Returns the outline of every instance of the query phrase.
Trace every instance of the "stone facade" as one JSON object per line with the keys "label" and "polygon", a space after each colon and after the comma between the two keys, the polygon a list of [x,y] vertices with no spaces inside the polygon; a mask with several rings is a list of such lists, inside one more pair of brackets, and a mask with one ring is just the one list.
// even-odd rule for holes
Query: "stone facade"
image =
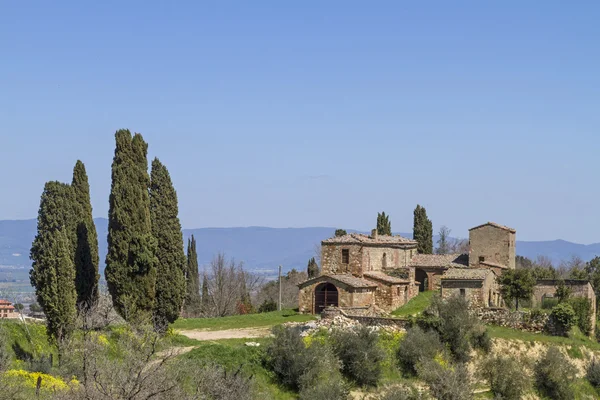
{"label": "stone facade", "polygon": [[441,278],[441,295],[444,300],[453,296],[461,296],[467,299],[472,308],[478,308],[495,307],[500,305],[501,299],[498,286],[496,280],[496,276],[493,271],[485,269],[467,269],[463,270],[455,269],[451,269]]}
{"label": "stone facade", "polygon": [[18,313],[14,311],[16,310],[15,309],[11,302],[10,302],[6,300],[0,300],[0,319],[11,319],[18,318]]}
{"label": "stone facade", "polygon": [[[330,283],[334,285],[337,290],[337,304],[334,306],[343,307],[367,307],[375,304],[375,292],[378,286],[373,283],[360,280],[356,282],[363,281],[359,283],[355,283],[343,277],[335,276],[322,275],[305,282],[299,285],[299,311],[302,313],[317,313],[317,299],[315,293],[319,286],[326,283]],[[325,304],[328,306],[332,304]]]}
{"label": "stone facade", "polygon": [[469,229],[469,243],[470,247],[469,258],[469,267],[474,268],[482,267],[481,263],[486,263],[487,266],[494,265],[500,268],[515,269],[516,247],[516,230],[494,223],[488,222],[488,223]]}

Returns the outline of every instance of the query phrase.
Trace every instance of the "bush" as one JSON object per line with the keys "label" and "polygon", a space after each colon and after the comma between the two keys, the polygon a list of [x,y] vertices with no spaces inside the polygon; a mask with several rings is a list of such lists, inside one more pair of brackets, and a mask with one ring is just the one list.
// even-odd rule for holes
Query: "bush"
{"label": "bush", "polygon": [[408,330],[404,338],[400,343],[397,353],[398,364],[405,373],[409,375],[417,375],[417,365],[421,362],[434,359],[437,354],[443,351],[443,346],[437,333],[433,331],[423,331],[420,327],[416,326]]}
{"label": "bush", "polygon": [[574,311],[577,318],[577,325],[581,331],[587,336],[591,335],[592,327],[592,312],[591,301],[586,298],[571,298],[568,302],[572,307]]}
{"label": "bush", "polygon": [[474,348],[483,350],[486,354],[490,351],[492,346],[492,342],[486,328],[484,324],[477,324],[473,329],[471,333],[471,344]]}
{"label": "bush", "polygon": [[431,394],[435,399],[442,400],[468,400],[473,398],[472,382],[469,374],[466,365],[462,363],[456,365],[450,368],[442,366],[438,362],[430,360],[419,364],[418,369],[418,376],[426,382],[429,386]]}
{"label": "bush", "polygon": [[274,339],[266,348],[265,363],[274,373],[281,384],[295,390],[300,389],[300,379],[304,373],[306,368],[306,349],[303,341],[300,335],[299,329],[292,327],[277,326],[273,329]]}
{"label": "bush", "polygon": [[270,299],[265,299],[261,305],[259,307],[258,311],[259,313],[263,313],[275,311],[277,310],[277,304],[273,299],[269,298]]}
{"label": "bush", "polygon": [[380,379],[382,374],[382,367],[381,363],[385,358],[385,352],[378,346],[379,340],[379,334],[362,325],[352,330],[342,330],[340,329],[332,331],[331,340],[333,351],[342,364],[342,373],[348,378],[360,385],[376,386]]}
{"label": "bush", "polygon": [[555,347],[550,347],[546,353],[541,357],[535,365],[534,370],[535,380],[536,386],[540,393],[547,396],[552,399],[561,400],[566,400],[575,398],[572,383],[576,377],[576,369],[567,358]]}
{"label": "bush", "polygon": [[551,313],[551,317],[556,329],[558,334],[566,335],[571,328],[576,325],[577,321],[577,317],[573,308],[570,304],[564,303],[560,303],[553,308]]}
{"label": "bush", "polygon": [[349,399],[349,395],[350,393],[348,387],[341,377],[339,374],[327,375],[326,377],[319,380],[314,384],[310,385],[303,385],[299,395],[299,400],[345,400]]}
{"label": "bush", "polygon": [[376,397],[375,396],[375,400],[422,400],[426,398],[423,394],[419,392],[416,388],[412,386],[407,386],[395,385],[386,387],[381,391],[384,393]]}
{"label": "bush", "polygon": [[551,309],[555,307],[555,306],[559,304],[559,299],[557,298],[550,297],[548,298],[543,298],[542,301],[542,306],[541,304],[542,309]]}
{"label": "bush", "polygon": [[10,364],[11,360],[11,354],[7,337],[7,333],[0,327],[0,375],[4,372],[9,369]]}
{"label": "bush", "polygon": [[498,356],[485,360],[481,369],[481,375],[489,384],[492,392],[495,396],[495,399],[520,400],[530,385],[530,380],[523,372],[522,364],[515,358],[508,356]]}
{"label": "bush", "polygon": [[[431,305],[418,320],[418,324],[426,330],[432,329],[438,332],[442,342],[447,344],[455,360],[459,362],[465,362],[469,360],[473,335],[481,334],[481,323],[473,316],[469,312],[467,300],[459,296],[455,296],[445,301],[436,295],[432,299]],[[484,337],[482,340],[484,345],[486,340]]]}
{"label": "bush", "polygon": [[589,382],[596,388],[600,388],[600,361],[598,361],[594,358],[588,365],[586,369],[586,377]]}

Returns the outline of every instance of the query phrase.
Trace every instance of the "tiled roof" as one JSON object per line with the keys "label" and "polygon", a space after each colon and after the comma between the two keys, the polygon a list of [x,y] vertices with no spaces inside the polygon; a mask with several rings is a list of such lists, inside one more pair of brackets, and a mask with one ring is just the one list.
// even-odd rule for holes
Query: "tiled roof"
{"label": "tiled roof", "polygon": [[516,230],[512,228],[492,222],[487,222],[487,223],[480,225],[477,226],[470,229],[469,230],[469,231],[473,230],[486,226],[492,226],[501,229],[506,230],[512,233],[516,233]]}
{"label": "tiled roof", "polygon": [[340,282],[349,286],[353,288],[373,288],[377,286],[375,283],[354,276],[349,274],[324,274],[317,277],[308,280],[298,284],[299,287],[303,287],[313,283],[319,280],[332,280]]}
{"label": "tiled roof", "polygon": [[508,269],[508,267],[504,265],[496,263],[484,261],[481,261],[480,264],[481,265],[492,267],[494,267],[504,269]]}
{"label": "tiled roof", "polygon": [[382,235],[378,235],[376,239],[368,235],[356,233],[352,233],[343,236],[330,238],[322,241],[323,244],[352,244],[375,245],[417,245],[416,241],[398,235],[394,236]]}
{"label": "tiled roof", "polygon": [[445,255],[423,254],[417,254],[410,261],[409,265],[413,267],[436,267],[443,268],[456,267],[454,268],[467,267],[468,265],[468,254],[451,254]]}
{"label": "tiled roof", "polygon": [[0,299],[0,305],[10,305],[13,304],[9,301],[7,300]]}
{"label": "tiled roof", "polygon": [[364,277],[378,280],[393,284],[406,284],[410,283],[410,280],[403,279],[392,276],[389,275],[382,272],[371,271],[363,274]]}
{"label": "tiled roof", "polygon": [[441,280],[482,280],[486,278],[488,274],[494,274],[491,270],[486,269],[464,268],[449,268],[442,276]]}

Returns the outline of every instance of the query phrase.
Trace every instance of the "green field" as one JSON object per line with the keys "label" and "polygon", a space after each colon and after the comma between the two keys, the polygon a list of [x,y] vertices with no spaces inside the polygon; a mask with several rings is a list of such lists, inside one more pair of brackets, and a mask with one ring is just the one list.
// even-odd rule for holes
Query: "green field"
{"label": "green field", "polygon": [[432,298],[434,294],[439,293],[436,291],[424,291],[426,292],[421,292],[415,297],[411,299],[408,303],[392,312],[392,315],[397,316],[405,317],[412,316],[419,314],[425,310],[430,304]]}
{"label": "green field", "polygon": [[214,318],[196,318],[186,319],[180,318],[171,326],[177,330],[189,330],[194,329],[217,330],[234,329],[258,327],[270,327],[287,322],[305,322],[316,318],[312,315],[300,314],[292,310],[284,310],[266,313],[252,314]]}

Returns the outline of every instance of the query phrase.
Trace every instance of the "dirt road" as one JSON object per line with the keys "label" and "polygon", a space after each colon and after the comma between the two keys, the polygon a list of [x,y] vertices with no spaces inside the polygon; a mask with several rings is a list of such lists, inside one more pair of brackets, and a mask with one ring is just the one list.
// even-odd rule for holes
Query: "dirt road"
{"label": "dirt road", "polygon": [[235,329],[211,331],[205,330],[186,330],[179,331],[177,332],[191,339],[202,341],[225,339],[257,338],[269,336],[271,329],[270,327],[262,327],[260,328],[251,328]]}

